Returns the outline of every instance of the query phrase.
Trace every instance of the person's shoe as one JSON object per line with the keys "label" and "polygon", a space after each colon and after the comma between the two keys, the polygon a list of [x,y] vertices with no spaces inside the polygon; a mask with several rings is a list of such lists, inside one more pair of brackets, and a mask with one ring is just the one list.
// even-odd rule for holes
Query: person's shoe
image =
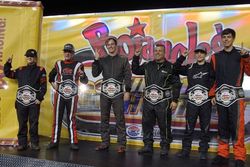
{"label": "person's shoe", "polygon": [[23,151],[27,149],[28,148],[27,145],[18,145],[17,147],[17,151]]}
{"label": "person's shoe", "polygon": [[168,151],[169,151],[168,147],[161,147],[160,154],[160,156],[167,156],[168,155]]}
{"label": "person's shoe", "polygon": [[51,142],[47,145],[46,149],[48,150],[58,148],[58,143],[53,143]]}
{"label": "person's shoe", "polygon": [[229,159],[219,155],[218,155],[213,159],[212,164],[215,165],[223,165],[228,164],[229,160]]}
{"label": "person's shoe", "polygon": [[119,146],[117,150],[118,153],[125,153],[126,149],[126,147],[124,146]]}
{"label": "person's shoe", "polygon": [[72,143],[70,146],[71,149],[74,150],[79,150],[79,148],[78,144]]}
{"label": "person's shoe", "polygon": [[244,167],[245,166],[245,162],[241,160],[235,160],[235,167]]}
{"label": "person's shoe", "polygon": [[95,149],[97,151],[104,151],[109,149],[109,146],[104,144],[102,144],[98,145]]}
{"label": "person's shoe", "polygon": [[153,152],[153,148],[150,146],[144,146],[143,148],[138,151],[138,154],[142,155],[143,154],[152,154]]}
{"label": "person's shoe", "polygon": [[31,146],[31,150],[39,151],[40,149],[40,148],[38,144],[31,143],[31,144],[30,148]]}
{"label": "person's shoe", "polygon": [[200,152],[200,160],[207,160],[207,152]]}
{"label": "person's shoe", "polygon": [[178,154],[177,152],[177,157],[180,158],[185,159],[189,158],[189,152],[187,151],[182,150],[182,152],[181,150]]}

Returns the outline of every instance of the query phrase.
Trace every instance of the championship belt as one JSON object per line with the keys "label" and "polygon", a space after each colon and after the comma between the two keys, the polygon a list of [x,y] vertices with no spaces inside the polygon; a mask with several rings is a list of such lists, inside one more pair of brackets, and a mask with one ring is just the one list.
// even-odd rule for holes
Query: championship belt
{"label": "championship belt", "polygon": [[68,79],[64,81],[59,83],[59,86],[58,91],[60,95],[63,95],[61,96],[65,99],[68,99],[73,97],[77,95],[78,93],[78,87],[76,83],[69,79]]}
{"label": "championship belt", "polygon": [[144,95],[144,99],[148,101],[150,103],[154,105],[168,99],[172,98],[171,88],[163,88],[158,86],[154,84],[151,85],[146,87],[145,88]]}
{"label": "championship belt", "polygon": [[28,106],[34,104],[36,99],[36,92],[40,91],[38,90],[37,90],[28,85],[24,85],[24,86],[18,88],[17,93],[17,99],[16,97],[17,102],[18,102],[23,105],[26,106]]}
{"label": "championship belt", "polygon": [[208,89],[205,87],[198,84],[192,87],[187,90],[188,94],[188,102],[189,102],[197,106],[201,106],[202,105],[210,100],[208,94]]}
{"label": "championship belt", "polygon": [[230,85],[224,84],[223,84],[218,88],[216,90],[216,100],[217,104],[222,105],[220,106],[228,107],[234,103],[236,101],[244,98],[244,92],[242,87],[235,87]]}
{"label": "championship belt", "polygon": [[122,83],[112,78],[109,79],[102,82],[101,91],[102,94],[109,98],[113,98],[123,93],[123,88]]}

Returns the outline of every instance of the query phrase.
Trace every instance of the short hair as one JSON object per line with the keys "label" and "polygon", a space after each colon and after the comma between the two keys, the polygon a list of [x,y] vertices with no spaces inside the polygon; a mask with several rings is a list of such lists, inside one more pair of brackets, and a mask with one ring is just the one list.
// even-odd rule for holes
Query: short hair
{"label": "short hair", "polygon": [[232,34],[232,37],[235,38],[236,36],[236,34],[235,30],[234,30],[230,28],[228,28],[224,29],[221,33],[221,38],[223,35]]}
{"label": "short hair", "polygon": [[164,49],[164,53],[165,51],[165,45],[161,44],[156,44],[155,47],[163,47]]}
{"label": "short hair", "polygon": [[107,43],[111,40],[113,40],[115,43],[116,46],[118,42],[117,41],[116,37],[110,37],[105,41],[105,45],[107,45]]}

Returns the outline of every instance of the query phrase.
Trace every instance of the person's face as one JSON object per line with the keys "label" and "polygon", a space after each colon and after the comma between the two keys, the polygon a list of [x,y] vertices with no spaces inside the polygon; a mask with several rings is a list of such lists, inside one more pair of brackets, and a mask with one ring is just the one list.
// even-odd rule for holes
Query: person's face
{"label": "person's face", "polygon": [[73,58],[74,52],[68,51],[64,51],[64,59],[67,61],[71,60]]}
{"label": "person's face", "polygon": [[222,36],[222,42],[223,46],[227,48],[232,46],[234,41],[234,39],[232,35],[233,34],[226,34]]}
{"label": "person's face", "polygon": [[26,57],[27,64],[31,65],[36,63],[37,58],[35,57]]}
{"label": "person's face", "polygon": [[114,40],[112,39],[110,40],[106,43],[106,47],[109,53],[111,54],[115,54],[117,50],[117,46]]}
{"label": "person's face", "polygon": [[197,51],[196,53],[195,51],[195,55],[197,62],[204,62],[205,60],[206,54],[205,53],[201,51]]}
{"label": "person's face", "polygon": [[155,60],[160,62],[164,60],[165,60],[165,51],[163,46],[156,46],[154,50],[154,52]]}

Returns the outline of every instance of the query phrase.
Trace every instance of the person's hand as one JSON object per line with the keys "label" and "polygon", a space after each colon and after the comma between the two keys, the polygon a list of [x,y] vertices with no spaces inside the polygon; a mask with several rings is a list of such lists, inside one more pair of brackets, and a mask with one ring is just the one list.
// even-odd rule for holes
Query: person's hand
{"label": "person's hand", "polygon": [[99,51],[101,51],[96,49],[95,52],[95,60],[99,60],[100,56]]}
{"label": "person's hand", "polygon": [[130,92],[125,92],[124,95],[124,101],[126,101],[130,100]]}
{"label": "person's hand", "polygon": [[8,58],[7,61],[8,63],[12,63],[13,55],[10,55],[12,56]]}
{"label": "person's hand", "polygon": [[78,72],[80,76],[84,76],[85,72],[84,74],[84,67],[82,66],[83,67],[79,68]]}
{"label": "person's hand", "polygon": [[58,84],[56,82],[52,82],[51,84],[53,88],[53,89],[58,90]]}
{"label": "person's hand", "polygon": [[41,103],[37,98],[35,101],[35,104],[40,104]]}
{"label": "person's hand", "polygon": [[243,43],[242,41],[241,46],[240,55],[242,56],[249,55],[249,52],[248,51],[244,49]]}
{"label": "person's hand", "polygon": [[140,56],[141,55],[141,51],[142,47],[141,47],[137,49],[136,48],[135,55],[136,56]]}
{"label": "person's hand", "polygon": [[186,50],[181,54],[185,57],[187,57],[189,54],[190,50]]}
{"label": "person's hand", "polygon": [[211,100],[212,105],[216,105],[216,98],[214,96]]}
{"label": "person's hand", "polygon": [[173,101],[172,101],[170,105],[170,109],[173,111],[176,110],[177,106],[177,103]]}

